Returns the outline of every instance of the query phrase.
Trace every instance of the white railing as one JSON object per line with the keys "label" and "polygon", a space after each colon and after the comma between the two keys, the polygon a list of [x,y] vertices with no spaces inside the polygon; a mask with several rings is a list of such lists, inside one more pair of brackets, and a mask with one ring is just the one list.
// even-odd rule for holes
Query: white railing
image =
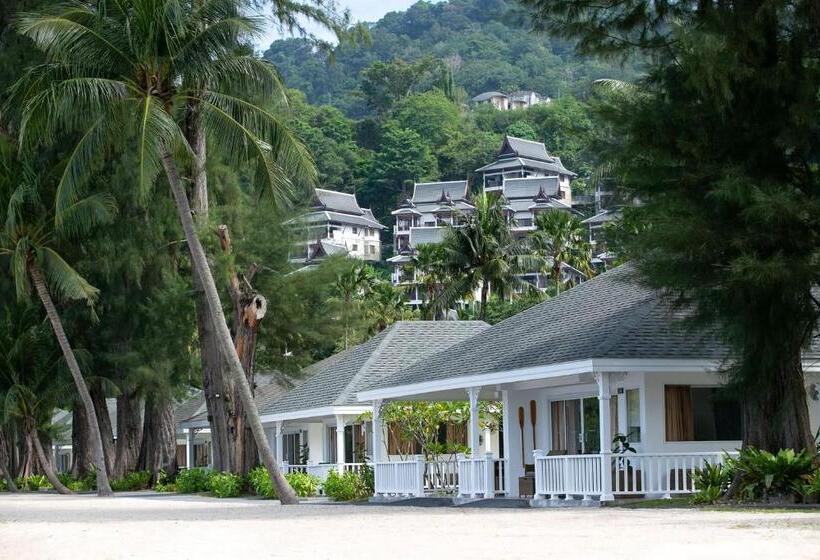
{"label": "white railing", "polygon": [[535,492],[536,496],[557,498],[561,494],[567,499],[571,499],[575,496],[588,497],[594,495],[600,496],[602,492],[602,459],[600,455],[578,455],[548,456],[539,450],[535,450]]}
{"label": "white railing", "polygon": [[[315,476],[321,480],[325,480],[329,472],[339,470],[339,465],[328,463],[319,464],[297,465],[284,463],[281,465],[283,473],[301,472]],[[357,472],[361,470],[365,463],[344,463],[340,466],[342,471],[350,471]]]}
{"label": "white railing", "polygon": [[385,496],[413,496],[420,497],[424,495],[425,485],[424,475],[426,465],[423,458],[419,456],[415,460],[409,461],[385,462],[378,462],[374,464],[375,487],[375,494]]}
{"label": "white railing", "polygon": [[721,452],[710,452],[708,453],[630,453],[613,455],[611,459],[612,481],[612,490],[615,495],[660,495],[667,497],[676,494],[694,493],[693,475],[694,471],[704,467],[705,463],[714,464],[723,463],[727,454]]}
{"label": "white railing", "polygon": [[486,498],[492,498],[498,493],[506,493],[505,476],[505,459],[495,459],[490,452],[482,458],[474,459],[459,459],[458,464],[459,469],[458,486],[458,494],[464,496],[482,496]]}
{"label": "white railing", "polygon": [[424,478],[424,488],[427,493],[435,493],[452,494],[458,491],[459,480],[458,463],[457,459],[435,459],[426,462]]}

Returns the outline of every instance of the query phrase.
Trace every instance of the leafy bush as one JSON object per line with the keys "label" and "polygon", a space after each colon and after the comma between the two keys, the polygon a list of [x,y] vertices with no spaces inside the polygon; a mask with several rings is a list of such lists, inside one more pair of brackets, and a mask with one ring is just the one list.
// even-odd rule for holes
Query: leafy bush
{"label": "leafy bush", "polygon": [[136,471],[128,474],[121,479],[111,481],[112,490],[117,491],[130,491],[147,489],[149,485],[151,474],[149,471]]}
{"label": "leafy bush", "polygon": [[703,490],[710,487],[713,487],[725,492],[731,482],[733,475],[733,470],[731,466],[731,462],[724,464],[719,463],[713,464],[706,462],[703,468],[697,469],[693,472],[693,482],[695,490]]}
{"label": "leafy bush", "polygon": [[785,496],[794,493],[795,485],[800,483],[804,477],[812,473],[814,456],[810,453],[804,452],[797,453],[792,449],[781,450],[776,454],[750,447],[742,449],[738,457],[730,461],[730,466],[740,475],[740,497],[749,500],[767,499],[774,496]]}
{"label": "leafy bush", "polygon": [[371,495],[372,491],[368,486],[364,478],[358,472],[348,471],[341,474],[331,471],[324,483],[324,490],[326,495],[333,500],[338,501],[348,501],[365,499]]}
{"label": "leafy bush", "polygon": [[195,468],[184,470],[177,475],[175,482],[177,491],[184,494],[193,493],[205,492],[209,490],[209,472],[207,469]]}
{"label": "leafy bush", "polygon": [[[244,486],[242,477],[232,473],[224,472],[214,472],[209,476],[208,481],[209,490],[218,498],[227,498],[239,496]],[[177,483],[179,485],[179,476]]]}
{"label": "leafy bush", "polygon": [[718,486],[706,486],[698,489],[698,491],[691,497],[691,503],[703,505],[704,504],[713,504],[718,501],[723,494],[724,491]]}
{"label": "leafy bush", "polygon": [[[305,473],[293,472],[285,475],[286,479],[299,497],[306,497],[316,495],[320,481],[317,477]],[[257,495],[269,498],[278,498],[276,492],[266,468],[263,466],[259,466],[250,471],[248,476],[249,482],[251,487]]]}
{"label": "leafy bush", "polygon": [[0,478],[0,491],[6,491],[8,490],[6,481],[4,478]]}
{"label": "leafy bush", "polygon": [[175,483],[161,483],[159,482],[155,484],[154,489],[156,492],[167,493],[174,493],[178,491]]}
{"label": "leafy bush", "polygon": [[805,476],[793,486],[795,491],[804,501],[808,501],[820,499],[820,467],[811,473]]}
{"label": "leafy bush", "polygon": [[52,486],[44,475],[31,475],[19,480],[18,488],[24,488],[30,491],[37,491],[41,488],[49,488]]}

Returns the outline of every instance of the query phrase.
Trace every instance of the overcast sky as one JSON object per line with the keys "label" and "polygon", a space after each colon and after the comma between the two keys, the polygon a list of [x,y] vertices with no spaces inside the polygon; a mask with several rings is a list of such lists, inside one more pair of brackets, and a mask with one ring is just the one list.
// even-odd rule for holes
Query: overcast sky
{"label": "overcast sky", "polygon": [[[404,10],[418,0],[338,0],[340,7],[349,9],[351,13],[351,17],[353,21],[361,21],[372,22],[379,19],[388,12]],[[281,37],[277,30],[272,26],[268,34],[257,42],[257,49],[264,52],[274,40]]]}

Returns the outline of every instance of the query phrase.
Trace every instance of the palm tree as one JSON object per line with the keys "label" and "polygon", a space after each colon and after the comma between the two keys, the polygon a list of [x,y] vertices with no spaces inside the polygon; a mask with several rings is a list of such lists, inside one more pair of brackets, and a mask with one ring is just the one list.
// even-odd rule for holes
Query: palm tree
{"label": "palm tree", "polygon": [[362,299],[369,294],[377,283],[377,277],[372,267],[368,265],[355,265],[338,273],[334,287],[335,293],[342,307],[342,317],[344,324],[344,350],[348,349],[351,336],[351,317],[359,308]]}
{"label": "palm tree", "polygon": [[531,242],[533,250],[542,259],[542,263],[547,269],[555,284],[556,292],[560,292],[563,285],[561,274],[563,265],[569,265],[589,277],[595,274],[590,262],[591,256],[591,248],[587,240],[587,233],[586,229],[579,219],[567,212],[561,211],[550,211],[537,215],[536,220],[536,230],[531,236]]}
{"label": "palm tree", "polygon": [[512,236],[501,202],[498,198],[483,194],[476,197],[474,211],[463,219],[461,225],[449,226],[443,242],[446,266],[452,280],[438,296],[445,301],[454,301],[480,289],[480,308],[479,319],[485,319],[487,301],[491,289],[501,298],[514,286],[525,284],[518,275],[525,271],[533,259],[528,253],[526,245]]}
{"label": "palm tree", "polygon": [[136,172],[140,192],[146,196],[163,170],[172,192],[191,257],[194,275],[201,283],[219,349],[248,420],[262,459],[283,503],[297,503],[297,497],[283,477],[266,438],[251,391],[228,330],[220,298],[198,234],[179,168],[192,159],[193,149],[187,141],[179,118],[190,101],[196,103],[206,137],[223,153],[253,172],[253,182],[274,200],[285,200],[296,185],[295,176],[308,183],[315,179],[315,169],[305,148],[263,103],[285,103],[284,89],[274,68],[240,49],[241,40],[261,34],[264,20],[244,15],[235,0],[113,0],[99,3],[99,8],[79,3],[53,11],[20,15],[16,28],[46,54],[46,64],[30,69],[14,88],[11,100],[23,107],[20,126],[23,147],[30,148],[68,132],[79,132],[79,140],[71,151],[57,190],[57,222],[74,199],[95,158],[110,154],[115,147],[133,150],[139,162]]}
{"label": "palm tree", "polygon": [[405,308],[405,300],[403,292],[400,288],[394,287],[391,282],[382,280],[375,283],[372,287],[366,301],[366,308],[365,313],[371,325],[371,330],[379,333],[393,323],[402,319]]}
{"label": "palm tree", "polygon": [[424,287],[426,300],[422,306],[422,315],[429,319],[436,320],[442,315],[444,310],[452,305],[455,301],[443,301],[441,294],[444,288],[449,283],[449,278],[446,266],[444,247],[439,243],[428,243],[418,246],[410,264],[411,270],[415,272],[417,282]]}
{"label": "palm tree", "polygon": [[64,260],[53,246],[57,235],[83,235],[97,224],[110,220],[115,211],[110,198],[103,193],[76,200],[64,209],[58,227],[38,203],[38,180],[30,170],[22,169],[24,179],[7,197],[6,221],[0,235],[0,256],[7,256],[18,297],[22,299],[27,297],[33,287],[44,308],[87,415],[91,448],[97,472],[98,496],[113,496],[109,483],[103,446],[93,402],[75,354],[66,334],[52,295],[63,300],[80,300],[93,304],[99,292]]}

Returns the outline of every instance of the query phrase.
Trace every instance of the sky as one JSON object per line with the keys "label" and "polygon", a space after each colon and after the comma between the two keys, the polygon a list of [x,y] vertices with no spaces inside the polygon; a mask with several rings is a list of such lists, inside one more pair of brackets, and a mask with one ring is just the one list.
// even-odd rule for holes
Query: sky
{"label": "sky", "polygon": [[[388,12],[404,10],[416,2],[418,0],[338,0],[340,8],[346,8],[350,10],[351,14],[351,18],[353,22],[361,21],[372,22],[378,20]],[[267,49],[272,42],[282,36],[275,27],[271,25],[268,34],[257,42],[256,49],[263,52]],[[323,37],[330,38],[326,33]]]}

